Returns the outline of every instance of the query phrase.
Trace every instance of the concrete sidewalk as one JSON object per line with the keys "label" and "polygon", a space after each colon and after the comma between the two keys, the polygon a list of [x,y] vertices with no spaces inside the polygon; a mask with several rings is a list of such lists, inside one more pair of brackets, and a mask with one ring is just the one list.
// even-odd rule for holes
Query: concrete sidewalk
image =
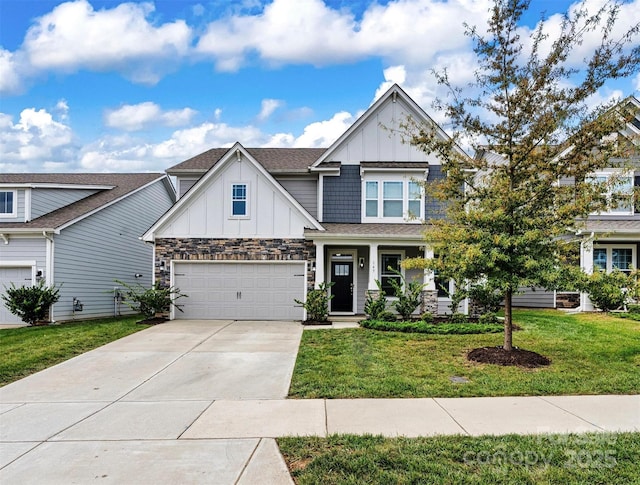
{"label": "concrete sidewalk", "polygon": [[542,397],[294,400],[286,399],[302,329],[291,322],[206,322],[190,321],[160,325],[119,340],[0,389],[0,483],[84,483],[98,479],[108,483],[139,483],[292,484],[291,479],[273,437],[296,435],[326,436],[337,433],[372,434],[415,437],[448,434],[479,435],[486,434],[640,431],[640,396],[572,396]]}

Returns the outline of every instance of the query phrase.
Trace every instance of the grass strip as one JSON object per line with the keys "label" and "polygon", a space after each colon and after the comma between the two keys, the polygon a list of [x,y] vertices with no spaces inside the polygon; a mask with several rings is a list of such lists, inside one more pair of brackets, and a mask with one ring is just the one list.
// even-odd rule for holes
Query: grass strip
{"label": "grass strip", "polygon": [[364,328],[383,331],[393,331],[411,333],[419,333],[445,335],[456,334],[460,335],[465,334],[473,334],[496,333],[503,331],[503,325],[497,324],[461,323],[444,323],[436,324],[419,321],[413,322],[400,322],[402,321],[393,322],[377,320],[364,320],[359,323]]}

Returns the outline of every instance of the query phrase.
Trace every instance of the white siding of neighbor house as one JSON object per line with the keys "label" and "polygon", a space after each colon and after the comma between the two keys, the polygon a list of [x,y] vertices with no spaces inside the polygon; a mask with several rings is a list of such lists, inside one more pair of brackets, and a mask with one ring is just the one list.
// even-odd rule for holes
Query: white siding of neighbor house
{"label": "white siding of neighbor house", "polygon": [[555,304],[555,296],[553,291],[546,291],[540,287],[534,291],[529,288],[526,289],[523,289],[523,293],[513,297],[512,301],[513,306],[519,307],[542,308],[554,308]]}
{"label": "white siding of neighbor house", "polygon": [[77,189],[37,189],[32,189],[31,214],[31,218],[34,219],[43,215],[87,197],[97,192],[97,190]]}
{"label": "white siding of neighbor house", "polygon": [[178,178],[177,181],[178,188],[177,193],[178,191],[178,197],[182,197],[198,180],[198,178]]}
{"label": "white siding of neighbor house", "polygon": [[[56,285],[62,284],[60,301],[54,306],[54,318],[58,321],[114,316],[113,288],[119,285],[114,280],[118,279],[130,284],[139,283],[148,288],[152,283],[153,255],[152,246],[141,241],[139,238],[173,203],[162,182],[157,182],[142,190],[62,230],[55,238],[54,276]],[[83,312],[73,312],[73,298],[78,298],[84,306]],[[126,305],[121,305],[121,314],[131,313]],[[135,273],[143,274],[141,278],[134,278]]]}
{"label": "white siding of neighbor house", "polygon": [[[208,237],[224,238],[261,237],[278,237],[303,238],[305,226],[309,224],[303,215],[277,188],[273,183],[250,162],[245,159],[240,162],[232,160],[227,163],[190,197],[180,209],[155,232],[155,238]],[[231,191],[233,183],[246,183],[248,187],[248,217],[240,218],[231,218]]]}
{"label": "white siding of neighbor house", "polygon": [[345,164],[357,164],[362,161],[405,161],[427,162],[437,165],[441,164],[435,155],[428,155],[411,144],[403,142],[401,135],[398,131],[401,123],[406,121],[408,116],[418,120],[418,115],[399,97],[395,103],[390,97],[384,104],[367,119],[340,145],[336,149],[330,160],[340,161]]}
{"label": "white siding of neighbor house", "polygon": [[307,178],[305,179],[297,178],[277,177],[278,182],[314,217],[317,217],[317,198],[318,180],[315,178]]}

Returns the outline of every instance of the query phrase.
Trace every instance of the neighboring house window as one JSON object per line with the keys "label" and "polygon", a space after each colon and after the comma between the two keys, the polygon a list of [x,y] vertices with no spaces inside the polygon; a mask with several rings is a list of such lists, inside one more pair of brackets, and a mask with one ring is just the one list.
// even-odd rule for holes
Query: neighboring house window
{"label": "neighboring house window", "polygon": [[600,270],[610,272],[616,269],[629,274],[634,267],[635,255],[635,246],[630,245],[626,246],[622,245],[616,246],[604,246],[594,247],[593,252],[593,266],[594,270]]}
{"label": "neighboring house window", "polygon": [[415,181],[403,179],[389,175],[375,177],[377,180],[365,180],[363,191],[364,195],[363,202],[363,222],[402,222],[415,219],[424,219],[424,197],[421,184]]}
{"label": "neighboring house window", "polygon": [[400,285],[402,281],[400,274],[402,272],[401,263],[404,254],[398,253],[381,253],[380,258],[380,281],[383,290],[387,296],[393,296],[394,292],[391,281],[395,281]]}
{"label": "neighboring house window", "polygon": [[232,216],[237,217],[244,217],[248,215],[247,194],[247,184],[232,184]]}
{"label": "neighboring house window", "polygon": [[16,192],[14,191],[0,191],[0,217],[14,217],[17,215]]}
{"label": "neighboring house window", "polygon": [[617,199],[617,207],[598,213],[603,215],[612,214],[624,214],[629,215],[634,213],[633,191],[634,183],[633,174],[621,174],[621,172],[609,171],[611,172],[598,172],[589,179],[596,183],[607,183],[615,174],[616,182],[612,186],[608,187],[604,194],[610,202],[615,198]]}

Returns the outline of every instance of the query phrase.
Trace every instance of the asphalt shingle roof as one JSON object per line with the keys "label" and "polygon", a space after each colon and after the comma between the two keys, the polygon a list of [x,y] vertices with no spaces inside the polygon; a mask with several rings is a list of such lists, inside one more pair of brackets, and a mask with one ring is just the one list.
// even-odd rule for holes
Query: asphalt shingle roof
{"label": "asphalt shingle roof", "polygon": [[20,228],[29,229],[54,229],[120,198],[165,175],[160,173],[135,173],[99,174],[67,173],[45,174],[40,173],[36,174],[0,174],[0,184],[61,184],[82,186],[87,185],[95,185],[112,186],[113,188],[100,191],[90,196],[32,220],[26,223],[14,222],[0,222],[0,232],[4,229]]}
{"label": "asphalt shingle roof", "polygon": [[[278,172],[307,170],[326,150],[325,148],[246,148],[247,152],[253,157],[269,172]],[[229,148],[214,148],[209,150],[169,168],[166,172],[170,174],[188,171],[205,173],[218,162],[224,154],[228,152]]]}
{"label": "asphalt shingle roof", "polygon": [[305,230],[305,236],[310,237],[312,240],[315,235],[332,237],[341,236],[371,238],[381,237],[387,239],[397,235],[399,239],[416,238],[421,238],[426,227],[422,224],[396,223],[392,224],[382,223],[365,223],[361,224],[333,223],[321,223],[325,231],[310,229]]}

